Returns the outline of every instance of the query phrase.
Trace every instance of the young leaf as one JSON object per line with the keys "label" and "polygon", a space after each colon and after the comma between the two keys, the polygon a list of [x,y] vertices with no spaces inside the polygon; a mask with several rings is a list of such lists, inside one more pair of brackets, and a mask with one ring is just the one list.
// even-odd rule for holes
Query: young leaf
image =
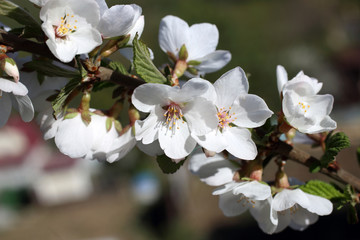
{"label": "young leaf", "polygon": [[157,161],[159,166],[163,172],[163,173],[167,174],[171,174],[174,173],[184,164],[185,160],[183,160],[178,163],[173,162],[172,160],[165,155],[162,155],[157,157]]}
{"label": "young leaf", "polygon": [[55,65],[50,61],[37,60],[33,60],[35,61],[28,62],[24,64],[24,67],[33,70],[37,71],[37,72],[50,77],[56,77],[75,78],[80,76],[80,72],[76,70],[72,71],[67,70],[62,68]]}
{"label": "young leaf", "polygon": [[114,83],[107,81],[102,81],[98,82],[95,82],[93,87],[92,92],[97,92],[107,88],[114,87],[115,85]]}
{"label": "young leaf", "polygon": [[162,74],[156,67],[151,60],[149,51],[147,47],[142,41],[138,40],[136,35],[133,41],[134,60],[133,63],[137,74],[148,83],[165,83],[167,80]]}
{"label": "young leaf", "polygon": [[116,61],[112,61],[108,66],[110,66],[108,67],[115,71],[117,71],[125,75],[129,75],[129,74],[125,67],[122,63]]}
{"label": "young leaf", "polygon": [[339,132],[327,138],[325,143],[326,143],[325,153],[324,154],[320,160],[321,164],[321,167],[326,167],[333,161],[335,157],[341,150],[345,148],[350,147],[350,143],[349,139],[343,132]]}
{"label": "young leaf", "polygon": [[333,186],[330,184],[323,182],[319,180],[311,180],[304,185],[300,186],[300,189],[305,192],[314,195],[318,196],[323,197],[330,200],[340,198],[344,198],[345,196],[344,194],[339,191]]}
{"label": "young leaf", "polygon": [[43,33],[42,32],[39,22],[36,21],[29,13],[19,6],[7,0],[1,0],[0,3],[0,15],[2,15],[10,18],[27,27],[27,31],[38,35]]}
{"label": "young leaf", "polygon": [[52,107],[54,111],[54,116],[57,117],[62,111],[64,107],[64,104],[67,98],[81,83],[81,79],[79,78],[75,78],[71,80],[61,89],[61,90],[54,101],[52,101]]}

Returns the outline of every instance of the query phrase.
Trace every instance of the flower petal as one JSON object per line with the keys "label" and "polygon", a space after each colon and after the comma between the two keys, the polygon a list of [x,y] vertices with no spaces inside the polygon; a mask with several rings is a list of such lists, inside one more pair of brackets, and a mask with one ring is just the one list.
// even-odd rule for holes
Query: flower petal
{"label": "flower petal", "polygon": [[271,190],[269,186],[265,184],[261,183],[257,181],[250,181],[248,182],[244,182],[244,183],[233,188],[232,192],[236,195],[242,194],[248,198],[254,200],[258,201],[259,200],[264,200],[270,197],[271,197]]}
{"label": "flower petal", "polygon": [[5,93],[2,93],[2,95],[0,99],[0,127],[2,127],[6,124],[11,113],[12,105],[12,103],[9,94]]}
{"label": "flower petal", "polygon": [[246,77],[245,73],[240,67],[236,67],[222,75],[214,84],[215,89],[217,94],[217,101],[216,105],[220,108],[224,107],[226,108],[231,107],[235,100],[242,94],[247,94],[249,87],[248,81]]}
{"label": "flower petal", "polygon": [[236,127],[233,127],[224,131],[223,132],[223,136],[225,137],[229,144],[226,149],[229,152],[236,157],[239,158],[246,160],[253,160],[257,155],[257,149],[255,143],[252,141],[251,136],[249,130]]}
{"label": "flower petal", "polygon": [[134,137],[132,133],[132,129],[131,128],[128,130],[119,137],[114,140],[110,148],[111,150],[108,152],[106,154],[107,161],[111,163],[118,160],[122,158],[130,152],[136,144],[135,138]]}
{"label": "flower petal", "polygon": [[235,113],[233,116],[234,120],[234,124],[240,127],[249,128],[253,128],[258,127],[263,125],[266,121],[273,113],[268,107],[263,99],[258,96],[250,94],[246,94],[240,96],[237,100],[232,106],[230,113]]}
{"label": "flower petal", "polygon": [[146,84],[141,85],[135,89],[133,94],[132,97],[132,104],[139,110],[143,112],[149,112],[154,109],[155,105],[158,105],[163,106],[167,105],[169,101],[168,98],[169,94],[180,91],[176,88],[174,88],[167,85],[161,84],[148,83]]}
{"label": "flower petal", "polygon": [[305,209],[300,207],[296,212],[292,214],[292,220],[290,226],[291,227],[294,229],[299,230],[303,230],[308,226],[311,224],[315,223],[318,219],[318,215],[314,213],[312,213]]}
{"label": "flower petal", "polygon": [[256,201],[255,206],[254,208],[250,208],[250,212],[251,214],[257,222],[259,226],[262,231],[268,234],[270,234],[274,233],[277,227],[278,220],[277,216],[277,212],[272,210],[271,207],[272,197],[270,197],[262,201]]}
{"label": "flower petal", "polygon": [[183,44],[187,44],[190,40],[189,31],[189,27],[187,23],[183,20],[179,18],[174,16],[168,15],[161,20],[159,28],[159,43],[161,48],[165,53],[169,52],[177,56],[180,49]]}
{"label": "flower petal", "polygon": [[231,192],[227,192],[219,196],[219,207],[222,211],[225,216],[230,217],[236,216],[241,214],[245,212],[248,208],[248,205],[246,204],[242,204],[241,201],[237,201],[240,199],[240,196],[235,195]]}
{"label": "flower petal", "polygon": [[25,85],[24,85],[20,82],[15,83],[15,82],[2,78],[0,78],[0,91],[11,93],[11,92],[16,95],[23,96],[25,96],[28,92],[28,90]]}
{"label": "flower petal", "polygon": [[23,121],[25,122],[29,122],[33,119],[34,115],[34,109],[31,101],[28,95],[22,96],[14,95],[16,100],[18,104],[19,112]]}
{"label": "flower petal", "polygon": [[286,71],[284,67],[280,65],[278,65],[277,68],[276,72],[277,76],[277,86],[279,93],[280,95],[284,86],[288,81],[288,76]]}
{"label": "flower petal", "polygon": [[218,43],[219,37],[219,33],[216,25],[207,23],[201,23],[199,24],[195,24],[190,27],[189,31],[191,42],[190,40],[186,46],[189,55],[187,60],[195,60],[203,57],[215,51]]}
{"label": "flower petal", "polygon": [[216,71],[220,69],[229,63],[232,57],[231,53],[229,51],[223,50],[217,50],[205,56],[195,60],[201,62],[198,66],[195,66],[196,70],[197,68],[200,73],[211,73]]}
{"label": "flower petal", "polygon": [[[129,40],[127,44],[128,45],[132,46],[133,41],[137,33],[138,35],[139,39],[141,35],[142,35],[145,23],[145,20],[143,15],[141,15],[137,20],[130,31],[126,34],[130,34],[130,36]],[[153,59],[154,59],[153,53],[152,52],[150,48],[148,48],[150,52],[150,58]]]}
{"label": "flower petal", "polygon": [[281,192],[276,194],[273,201],[272,208],[276,211],[283,211],[288,209],[292,207],[297,203],[298,204],[304,208],[308,208],[311,204],[308,199],[305,193],[299,189],[292,190],[284,189]]}
{"label": "flower petal", "polygon": [[196,145],[196,141],[190,136],[190,132],[187,123],[183,123],[179,121],[175,128],[170,129],[165,125],[159,128],[158,136],[160,145],[163,150],[167,156],[173,159],[180,159],[185,157],[189,155]]}
{"label": "flower petal", "polygon": [[224,158],[223,154],[217,154],[213,157],[206,157],[201,148],[200,148],[192,154],[190,158],[188,167],[191,172],[199,177],[201,181],[211,186],[219,186],[231,182],[233,178],[235,171],[240,167],[232,162]]}
{"label": "flower petal", "polygon": [[227,140],[223,135],[218,129],[216,129],[202,136],[196,135],[192,133],[192,137],[196,140],[196,142],[204,148],[208,150],[213,151],[217,153],[219,153],[226,149],[229,144]]}
{"label": "flower petal", "polygon": [[156,156],[163,155],[164,153],[160,146],[159,141],[155,141],[149,144],[145,144],[140,141],[137,142],[136,146],[143,152],[150,156]]}
{"label": "flower petal", "polygon": [[143,144],[149,144],[153,142],[158,139],[158,135],[159,125],[158,127],[159,116],[161,113],[159,108],[159,110],[160,114],[156,114],[155,112],[151,112],[149,116],[144,120],[143,121],[137,120],[134,125],[135,129],[135,136],[136,140],[140,141],[141,139]]}

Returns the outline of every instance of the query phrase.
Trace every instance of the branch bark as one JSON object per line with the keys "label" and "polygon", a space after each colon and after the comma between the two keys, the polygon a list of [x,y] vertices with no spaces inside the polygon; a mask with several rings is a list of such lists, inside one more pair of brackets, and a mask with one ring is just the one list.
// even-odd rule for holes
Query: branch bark
{"label": "branch bark", "polygon": [[[312,156],[308,153],[286,143],[281,141],[274,143],[271,149],[275,152],[286,157],[290,160],[297,162],[308,167],[310,167],[312,163],[319,161],[319,160]],[[360,179],[340,167],[336,170],[332,170],[323,168],[320,172],[335,180],[344,184],[349,184],[353,186],[356,190],[360,192]]]}

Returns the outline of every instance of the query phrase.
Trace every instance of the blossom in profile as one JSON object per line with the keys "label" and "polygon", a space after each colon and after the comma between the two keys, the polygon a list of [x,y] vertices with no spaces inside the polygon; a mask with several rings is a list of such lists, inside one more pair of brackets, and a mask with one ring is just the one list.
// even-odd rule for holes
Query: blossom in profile
{"label": "blossom in profile", "polygon": [[[23,121],[28,122],[32,120],[34,116],[34,109],[31,101],[27,94],[29,90],[20,82],[14,82],[10,80],[4,78],[0,78],[0,127],[5,125],[10,115],[13,106],[17,108]],[[15,105],[13,105],[12,99],[15,99]]]}
{"label": "blossom in profile", "polygon": [[218,126],[210,132],[205,135],[199,135],[194,132],[192,136],[201,146],[209,150],[217,153],[226,150],[236,157],[247,160],[251,160],[255,158],[257,154],[257,147],[251,138],[251,134],[248,129],[261,126],[273,113],[267,106],[263,99],[256,95],[248,94],[249,85],[245,73],[239,66],[222,75],[213,85],[210,86],[210,90],[206,96],[207,99],[213,101],[217,108],[216,116],[218,119]]}
{"label": "blossom in profile", "polygon": [[102,43],[101,33],[97,29],[100,19],[100,12],[98,4],[93,0],[84,0],[80,1],[74,0],[52,0],[46,2],[41,9],[40,14],[40,19],[43,21],[42,28],[48,38],[46,43],[50,50],[57,58],[63,62],[69,62],[78,54],[86,54]]}
{"label": "blossom in profile", "polygon": [[329,117],[332,109],[334,100],[333,96],[329,94],[321,95],[318,94],[322,87],[322,83],[320,83],[315,79],[305,75],[301,70],[292,80],[288,81],[286,70],[281,66],[277,66],[277,81],[278,89],[282,97],[282,108],[286,121],[300,132],[304,133],[313,134],[336,129],[337,125],[335,121]]}
{"label": "blossom in profile", "polygon": [[274,222],[277,223],[276,229],[268,225],[270,233],[275,232],[279,232],[283,230],[288,226],[296,230],[304,230],[310,225],[314,223],[318,220],[318,216],[328,215],[332,212],[333,208],[332,203],[328,199],[303,192],[301,189],[283,189],[282,191],[276,194],[272,201],[271,206],[272,215],[276,217]]}
{"label": "blossom in profile", "polygon": [[159,32],[159,43],[162,50],[169,55],[169,56],[173,61],[177,61],[180,57],[184,58],[184,56],[180,56],[181,49],[185,46],[187,53],[186,59],[181,59],[182,60],[186,60],[188,67],[196,69],[199,74],[209,73],[214,72],[225,66],[231,59],[231,55],[229,51],[221,50],[216,50],[219,38],[219,33],[217,28],[215,25],[208,23],[195,24],[189,27],[189,25],[183,20],[175,16],[170,15],[163,18],[160,23]]}
{"label": "blossom in profile", "polygon": [[141,121],[139,120],[135,122],[135,138],[139,141],[141,140],[143,144],[149,144],[158,140],[161,148],[167,156],[173,159],[181,159],[187,156],[196,147],[196,142],[191,135],[191,131],[203,136],[217,127],[218,122],[216,114],[216,107],[212,102],[202,97],[202,95],[207,93],[211,85],[208,81],[198,78],[194,78],[185,83],[181,88],[177,86],[172,87],[167,85],[150,83],[144,84],[136,88],[132,96],[132,104],[140,111],[150,113],[148,117]]}
{"label": "blossom in profile", "polygon": [[100,21],[97,28],[101,33],[104,38],[110,38],[114,37],[130,35],[130,38],[128,42],[131,45],[134,38],[137,33],[140,38],[144,28],[144,17],[142,14],[142,8],[136,4],[122,5],[115,5],[109,8],[104,0],[95,0],[99,6],[100,12]]}

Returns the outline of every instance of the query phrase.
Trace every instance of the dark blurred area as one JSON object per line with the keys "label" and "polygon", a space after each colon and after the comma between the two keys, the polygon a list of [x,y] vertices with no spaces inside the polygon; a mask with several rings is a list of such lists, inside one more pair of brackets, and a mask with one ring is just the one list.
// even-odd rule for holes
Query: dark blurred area
{"label": "dark blurred area", "polygon": [[[36,124],[25,124],[15,117],[5,128],[0,129],[0,240],[128,240],[166,239],[209,240],[246,239],[360,239],[359,224],[351,225],[346,223],[346,210],[335,211],[331,216],[320,217],[319,221],[303,232],[294,231],[288,228],[284,232],[270,236],[263,234],[249,214],[227,219],[219,209],[217,197],[211,195],[212,188],[202,183],[188,172],[186,166],[174,175],[163,175],[155,160],[134,149],[127,157],[113,164],[91,162],[79,159],[73,160],[59,154],[49,141],[46,145]],[[360,2],[356,0],[296,0],[292,1],[238,0],[151,0],[127,1],[108,0],[108,5],[136,3],[142,7],[145,18],[145,27],[142,38],[153,51],[155,56],[154,62],[158,66],[168,61],[166,54],[161,51],[158,44],[158,28],[161,18],[167,15],[176,15],[191,24],[206,22],[213,23],[218,27],[220,35],[218,49],[230,50],[233,59],[226,67],[215,73],[206,75],[206,79],[214,81],[224,73],[237,66],[242,67],[249,76],[250,92],[264,98],[270,109],[276,112],[280,110],[280,102],[276,85],[276,67],[279,63],[287,69],[290,79],[301,70],[323,83],[322,94],[329,93],[334,95],[335,100],[332,118],[338,122],[339,130],[345,132],[350,138],[352,147],[343,151],[338,157],[339,164],[360,178],[360,168],[356,161],[355,148],[360,145]],[[305,181],[314,177],[306,168],[290,162],[287,167],[288,175]],[[105,93],[96,93],[92,102],[97,109],[111,104],[111,98]],[[18,0],[14,2],[27,8],[36,15],[39,11],[28,1]],[[271,164],[265,175],[266,180],[273,178],[276,170]],[[301,146],[319,158],[322,153],[307,146]],[[0,16],[0,21],[9,24],[13,23]],[[320,175],[314,175],[320,179],[330,180]],[[124,60],[119,54],[118,59]]]}

